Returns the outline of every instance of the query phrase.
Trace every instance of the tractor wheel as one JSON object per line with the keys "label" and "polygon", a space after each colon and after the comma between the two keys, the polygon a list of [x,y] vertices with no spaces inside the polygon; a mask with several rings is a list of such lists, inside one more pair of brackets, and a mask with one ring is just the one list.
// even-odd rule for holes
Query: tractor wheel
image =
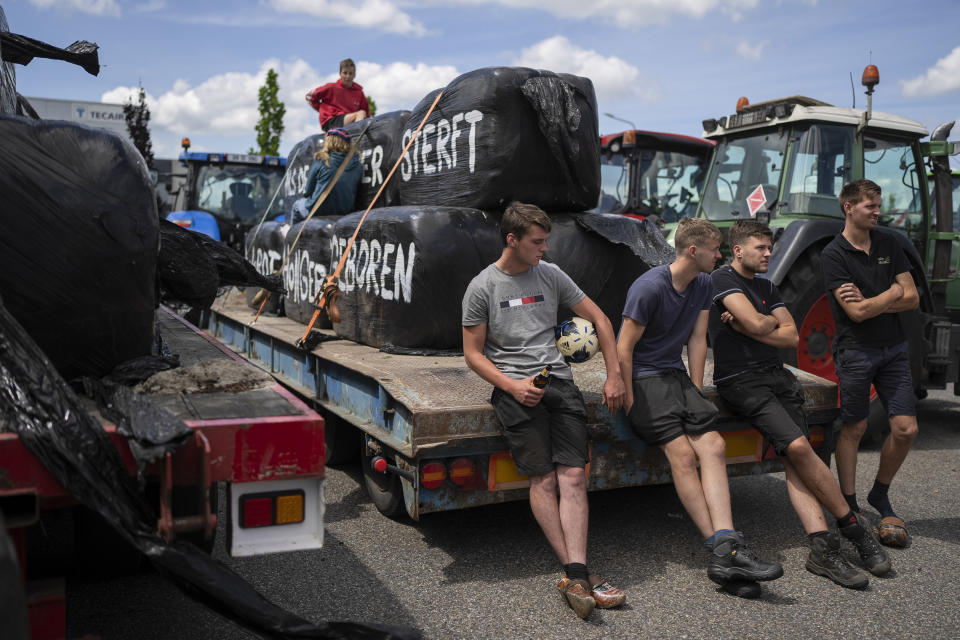
{"label": "tractor wheel", "polygon": [[[803,254],[792,267],[780,287],[781,295],[797,326],[800,341],[796,349],[781,349],[781,356],[786,363],[834,382],[838,382],[832,352],[832,347],[836,332],[836,328],[823,282],[819,248]],[[871,404],[867,430],[860,443],[867,445],[878,443],[889,426],[886,416],[875,390],[871,387]]]}
{"label": "tractor wheel", "polygon": [[[376,456],[367,445],[366,438],[362,437],[360,441],[360,459],[366,491],[379,512],[391,519],[401,519],[406,512],[405,504],[400,479],[395,473],[381,473],[372,468],[372,462]],[[392,464],[396,461],[386,451],[383,456]]]}
{"label": "tractor wheel", "polygon": [[357,428],[332,413],[324,412],[325,464],[331,466],[341,465],[354,462],[358,455],[358,443],[361,433]]}

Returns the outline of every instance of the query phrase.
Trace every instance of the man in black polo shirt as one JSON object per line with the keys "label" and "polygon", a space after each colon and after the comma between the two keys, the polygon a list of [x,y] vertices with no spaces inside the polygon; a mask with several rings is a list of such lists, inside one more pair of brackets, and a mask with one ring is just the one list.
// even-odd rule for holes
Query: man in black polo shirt
{"label": "man in black polo shirt", "polygon": [[903,462],[918,431],[907,341],[897,313],[917,308],[919,299],[907,258],[893,234],[876,230],[881,210],[881,187],[869,180],[860,180],[843,186],[839,198],[846,220],[844,229],[821,253],[822,273],[837,331],[834,343],[835,364],[839,382],[842,428],[836,444],[836,463],[840,486],[851,509],[858,511],[855,483],[858,446],[867,424],[872,383],[890,418],[891,433],[883,445],[874,485],[866,499],[882,516],[879,532],[880,541],[891,546],[907,546],[910,540],[903,521],[893,511],[887,494],[890,483]]}
{"label": "man in black polo shirt", "polygon": [[710,311],[709,331],[714,354],[714,383],[719,394],[731,410],[749,419],[783,459],[788,493],[792,504],[807,534],[811,548],[805,565],[808,570],[849,588],[865,588],[869,581],[867,576],[851,564],[842,553],[839,536],[829,531],[820,504],[826,507],[836,519],[840,532],[854,543],[866,567],[877,576],[886,573],[892,568],[888,557],[865,522],[848,506],[831,471],[811,447],[804,407],[804,393],[795,376],[783,366],[778,348],[796,348],[798,341],[797,328],[776,287],[770,280],[754,275],[767,272],[772,248],[772,233],[768,226],[752,220],[735,222],[727,237],[733,252],[733,263],[713,271],[714,303]]}

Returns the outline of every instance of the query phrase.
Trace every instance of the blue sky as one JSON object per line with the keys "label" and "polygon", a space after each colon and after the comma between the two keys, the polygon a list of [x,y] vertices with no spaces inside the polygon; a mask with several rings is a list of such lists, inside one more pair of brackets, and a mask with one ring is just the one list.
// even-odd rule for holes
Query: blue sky
{"label": "blue sky", "polygon": [[[181,136],[190,136],[195,150],[244,152],[255,143],[256,95],[268,68],[276,68],[287,113],[281,147],[283,155],[300,139],[318,130],[316,115],[303,100],[305,92],[336,77],[338,60],[349,56],[358,62],[357,78],[382,111],[412,107],[422,96],[466,71],[486,66],[521,65],[589,76],[595,83],[600,109],[645,128],[700,136],[702,119],[732,113],[741,94],[755,102],[795,94],[807,95],[840,106],[851,106],[850,72],[854,77],[857,107],[866,105],[859,76],[867,63],[878,65],[881,80],[874,98],[874,109],[913,118],[930,128],[960,117],[960,1],[769,0],[285,0],[18,0],[1,2],[11,31],[63,47],[80,38],[99,43],[102,71],[97,78],[63,62],[40,60],[16,68],[18,91],[26,96],[121,103],[139,81],[147,91],[152,115],[151,132],[156,156],[175,157]],[[601,133],[623,130],[625,124],[601,115]]]}

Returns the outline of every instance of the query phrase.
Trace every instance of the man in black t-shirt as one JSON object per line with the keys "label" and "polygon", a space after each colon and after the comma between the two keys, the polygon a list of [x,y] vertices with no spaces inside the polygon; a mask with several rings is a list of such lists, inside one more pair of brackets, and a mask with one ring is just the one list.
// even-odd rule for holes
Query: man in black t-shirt
{"label": "man in black t-shirt", "polygon": [[714,303],[710,312],[709,329],[714,355],[714,383],[720,396],[733,411],[746,417],[782,457],[790,500],[808,536],[811,549],[805,565],[808,570],[850,588],[865,588],[869,579],[843,556],[839,537],[828,529],[820,504],[832,513],[842,534],[853,542],[867,568],[876,575],[887,573],[891,567],[889,559],[868,526],[847,504],[830,470],[811,447],[804,408],[804,393],[795,376],[783,366],[777,348],[797,348],[798,330],[775,285],[768,279],[754,277],[767,271],[772,248],[772,233],[766,225],[750,220],[735,222],[729,233],[729,243],[733,248],[733,264],[713,271]]}
{"label": "man in black t-shirt", "polygon": [[860,180],[843,186],[839,198],[846,218],[844,230],[825,247],[821,254],[822,273],[837,331],[834,343],[834,359],[839,382],[842,428],[836,443],[836,464],[840,485],[851,508],[859,512],[855,487],[857,456],[860,439],[866,429],[872,383],[889,416],[891,432],[883,445],[874,485],[866,499],[882,516],[879,530],[881,542],[892,546],[907,546],[910,540],[903,521],[893,511],[887,494],[890,483],[903,462],[918,431],[913,387],[907,341],[897,313],[919,307],[919,298],[906,256],[894,234],[876,229],[881,209],[881,188],[871,180]]}

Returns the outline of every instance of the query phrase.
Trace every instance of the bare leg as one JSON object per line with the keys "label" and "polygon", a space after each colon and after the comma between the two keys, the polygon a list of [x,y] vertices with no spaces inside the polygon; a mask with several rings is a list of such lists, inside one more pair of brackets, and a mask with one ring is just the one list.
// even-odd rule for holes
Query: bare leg
{"label": "bare leg", "polygon": [[891,432],[882,446],[879,466],[876,479],[885,484],[890,484],[903,462],[918,432],[918,424],[915,416],[893,415],[890,419]]}
{"label": "bare leg", "polygon": [[[789,460],[783,459],[788,492],[793,507],[799,518],[804,529],[807,534],[823,531],[828,529],[819,501],[805,483]],[[841,496],[841,501],[846,505]]]}
{"label": "bare leg", "polygon": [[837,439],[835,450],[837,473],[840,487],[844,494],[850,495],[856,493],[856,477],[857,455],[860,441],[866,429],[867,419],[852,423],[843,423],[842,427]]}
{"label": "bare leg", "polygon": [[586,564],[586,554],[588,530],[588,520],[589,506],[587,497],[585,472],[583,468],[557,465],[557,479],[559,486],[559,516],[566,547],[568,562]]}
{"label": "bare leg", "polygon": [[557,476],[555,471],[544,475],[530,477],[530,503],[533,514],[562,565],[570,562],[568,555],[560,518],[559,507],[556,491],[557,485]]}
{"label": "bare leg", "polygon": [[[839,518],[847,514],[849,507],[841,492],[840,487],[829,469],[812,448],[808,440],[804,437],[799,437],[788,445],[786,453],[785,468],[789,464],[799,480],[810,493],[835,517]],[[798,514],[803,522],[803,517],[798,510]],[[793,502],[796,510],[797,503]],[[821,511],[817,505],[817,512]]]}
{"label": "bare leg", "polygon": [[665,444],[660,445],[666,456],[670,465],[676,492],[685,509],[692,519],[703,537],[707,538],[715,532],[698,473],[695,453],[687,438],[681,436]]}
{"label": "bare leg", "polygon": [[345,114],[344,119],[344,124],[350,124],[364,119],[367,117],[365,112],[361,110],[351,113]]}
{"label": "bare leg", "polygon": [[725,443],[722,436],[716,431],[710,431],[694,436],[689,436],[690,443],[700,460],[701,479],[702,489],[711,518],[713,529],[709,535],[719,529],[734,529],[731,508],[729,485],[726,468]]}

